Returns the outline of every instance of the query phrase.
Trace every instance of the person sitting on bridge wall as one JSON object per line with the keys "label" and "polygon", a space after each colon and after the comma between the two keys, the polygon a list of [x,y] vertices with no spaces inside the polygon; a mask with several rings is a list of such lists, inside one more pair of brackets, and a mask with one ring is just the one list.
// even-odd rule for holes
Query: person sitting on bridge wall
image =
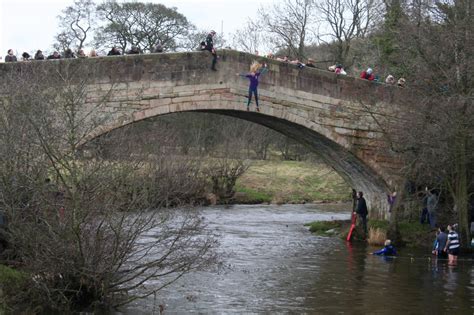
{"label": "person sitting on bridge wall", "polygon": [[213,39],[216,34],[216,33],[213,29],[207,36],[205,42],[201,43],[201,50],[206,50],[210,52],[212,56],[212,61],[211,68],[213,71],[217,71],[216,67],[217,59],[217,54],[213,44]]}
{"label": "person sitting on bridge wall", "polygon": [[314,60],[310,58],[308,58],[306,65],[306,67],[315,68],[317,67],[314,65]]}
{"label": "person sitting on bridge wall", "polygon": [[67,48],[64,52],[64,58],[67,59],[72,59],[76,58],[75,54],[74,53],[71,49],[72,48]]}
{"label": "person sitting on bridge wall", "polygon": [[99,56],[95,50],[91,50],[89,54],[89,57],[94,58],[94,57],[98,57]]}
{"label": "person sitting on bridge wall", "polygon": [[14,54],[13,50],[11,49],[10,48],[7,52],[7,56],[5,56],[5,62],[15,62],[17,61],[17,57]]}
{"label": "person sitting on bridge wall", "polygon": [[397,254],[395,247],[391,244],[391,240],[388,239],[385,241],[384,248],[381,249],[372,253],[373,255],[386,256],[396,256]]}
{"label": "person sitting on bridge wall", "polygon": [[254,61],[250,67],[250,72],[246,74],[241,74],[237,73],[238,76],[242,76],[248,78],[250,81],[248,98],[247,107],[247,111],[249,111],[249,108],[252,97],[252,93],[255,97],[256,107],[256,111],[259,112],[258,93],[257,89],[259,81],[259,76],[267,71],[267,66],[265,63],[262,68],[262,66],[259,62],[255,61]]}
{"label": "person sitting on bridge wall", "polygon": [[364,71],[360,74],[360,78],[365,79],[370,81],[374,81],[375,80],[375,76],[374,76],[372,68],[368,68],[368,69]]}

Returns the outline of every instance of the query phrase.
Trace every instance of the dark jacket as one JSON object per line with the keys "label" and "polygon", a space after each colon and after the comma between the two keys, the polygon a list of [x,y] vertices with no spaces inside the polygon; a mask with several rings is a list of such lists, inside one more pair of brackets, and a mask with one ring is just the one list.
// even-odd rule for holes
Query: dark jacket
{"label": "dark jacket", "polygon": [[120,55],[121,55],[120,51],[117,49],[111,49],[108,53],[107,55],[109,56]]}
{"label": "dark jacket", "polygon": [[48,60],[55,59],[61,59],[61,56],[59,54],[56,56],[55,57],[53,53],[51,56],[50,54],[47,58]]}
{"label": "dark jacket", "polygon": [[212,52],[213,48],[214,48],[213,45],[213,36],[212,34],[208,34],[207,38],[206,36],[206,41],[205,50],[207,50],[211,52]]}
{"label": "dark jacket", "polygon": [[15,62],[17,61],[17,57],[14,55],[8,55],[6,56],[5,57],[5,62]]}
{"label": "dark jacket", "polygon": [[358,198],[358,199],[356,211],[360,216],[367,216],[368,214],[368,210],[366,202],[364,198],[362,197]]}

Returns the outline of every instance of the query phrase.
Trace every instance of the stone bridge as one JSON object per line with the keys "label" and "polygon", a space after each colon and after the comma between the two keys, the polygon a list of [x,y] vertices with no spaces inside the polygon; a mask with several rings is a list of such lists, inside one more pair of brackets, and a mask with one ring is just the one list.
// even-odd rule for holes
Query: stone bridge
{"label": "stone bridge", "polygon": [[[294,65],[266,59],[269,71],[261,77],[259,88],[260,112],[256,112],[254,105],[251,111],[246,111],[246,96],[248,92],[248,80],[235,74],[248,71],[251,62],[259,57],[235,51],[225,50],[219,52],[220,57],[216,72],[210,70],[211,56],[206,52],[198,52],[134,55],[75,60],[44,61],[39,67],[46,67],[61,72],[69,65],[88,66],[87,87],[84,110],[91,111],[103,118],[103,123],[89,135],[89,140],[124,126],[145,119],[167,114],[192,111],[213,113],[235,117],[266,126],[284,134],[306,145],[318,154],[344,178],[352,187],[365,193],[371,217],[387,217],[386,192],[402,184],[398,171],[402,165],[397,155],[389,150],[384,139],[383,121],[387,115],[394,115],[404,98],[404,91],[396,87],[377,84],[356,78],[339,76],[326,71],[309,68],[300,69]],[[0,64],[0,75],[18,67],[26,67],[19,64]],[[96,105],[104,101],[103,106]]]}

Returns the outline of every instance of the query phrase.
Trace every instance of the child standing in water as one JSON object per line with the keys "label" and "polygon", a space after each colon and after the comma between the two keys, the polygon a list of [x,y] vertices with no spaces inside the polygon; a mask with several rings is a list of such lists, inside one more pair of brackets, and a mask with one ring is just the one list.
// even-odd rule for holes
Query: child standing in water
{"label": "child standing in water", "polygon": [[249,79],[250,81],[248,99],[247,107],[247,111],[249,111],[249,108],[252,97],[252,93],[255,97],[256,107],[256,111],[259,112],[258,93],[257,89],[259,81],[259,76],[267,71],[267,66],[265,63],[262,68],[262,65],[256,61],[255,60],[250,67],[250,72],[246,74],[237,74],[237,75],[245,77]]}

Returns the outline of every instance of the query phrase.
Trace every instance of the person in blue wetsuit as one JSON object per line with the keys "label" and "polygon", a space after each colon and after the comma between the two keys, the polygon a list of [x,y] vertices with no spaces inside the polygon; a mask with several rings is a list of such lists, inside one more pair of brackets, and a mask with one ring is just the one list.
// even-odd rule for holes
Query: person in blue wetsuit
{"label": "person in blue wetsuit", "polygon": [[395,256],[397,255],[395,247],[392,245],[390,240],[387,240],[386,239],[384,248],[381,249],[377,251],[373,252],[373,255],[386,256]]}
{"label": "person in blue wetsuit", "polygon": [[266,72],[267,70],[267,66],[265,63],[263,66],[259,63],[255,61],[254,61],[251,66],[250,68],[250,72],[246,74],[237,74],[237,75],[248,78],[250,81],[248,99],[247,107],[247,111],[249,111],[249,108],[252,97],[252,95],[254,95],[256,104],[256,111],[259,112],[258,94],[257,87],[258,89],[259,79],[260,75]]}

